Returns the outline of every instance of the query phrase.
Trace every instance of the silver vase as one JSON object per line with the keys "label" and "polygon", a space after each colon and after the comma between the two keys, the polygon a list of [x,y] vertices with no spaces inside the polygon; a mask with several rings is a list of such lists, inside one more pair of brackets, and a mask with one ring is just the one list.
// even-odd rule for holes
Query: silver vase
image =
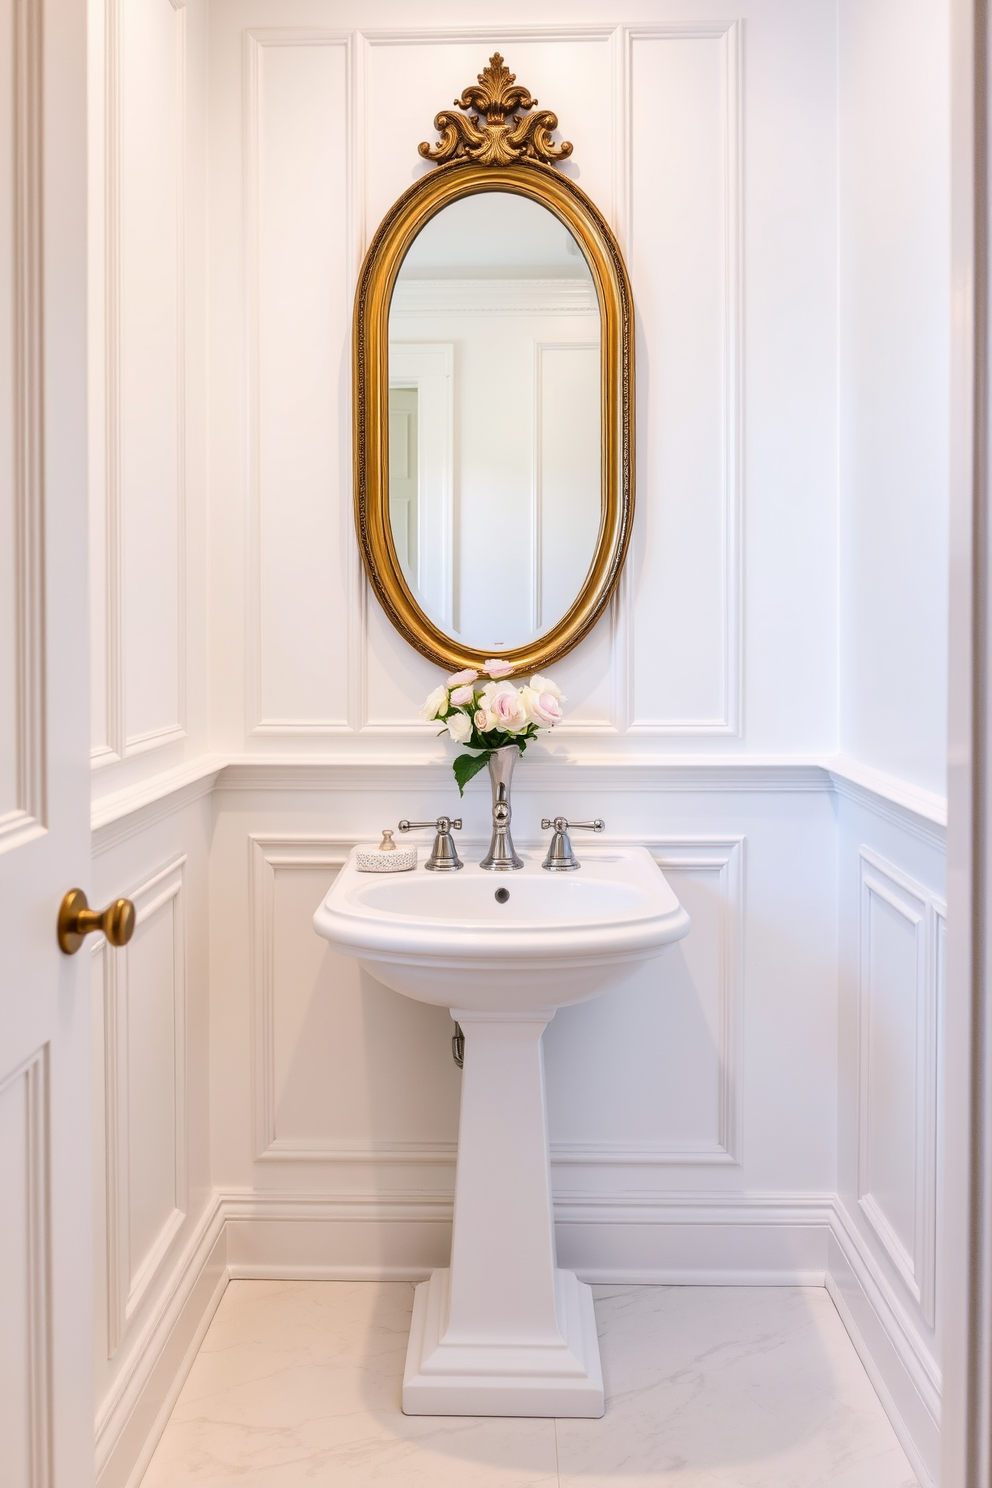
{"label": "silver vase", "polygon": [[511,817],[510,790],[513,769],[520,752],[516,743],[496,749],[489,757],[488,764],[492,790],[492,835],[488,852],[480,864],[483,869],[495,871],[508,871],[522,868],[524,864],[514,849],[510,828]]}

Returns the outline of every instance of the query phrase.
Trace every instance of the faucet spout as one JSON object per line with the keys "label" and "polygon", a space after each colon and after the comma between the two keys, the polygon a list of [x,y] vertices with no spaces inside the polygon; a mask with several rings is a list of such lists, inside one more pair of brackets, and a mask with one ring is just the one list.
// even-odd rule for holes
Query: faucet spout
{"label": "faucet spout", "polygon": [[513,768],[520,751],[517,745],[509,745],[493,751],[488,760],[492,791],[492,834],[488,852],[481,862],[481,868],[493,871],[509,871],[521,868],[525,865],[514,849],[510,827],[512,812],[510,801],[510,790]]}

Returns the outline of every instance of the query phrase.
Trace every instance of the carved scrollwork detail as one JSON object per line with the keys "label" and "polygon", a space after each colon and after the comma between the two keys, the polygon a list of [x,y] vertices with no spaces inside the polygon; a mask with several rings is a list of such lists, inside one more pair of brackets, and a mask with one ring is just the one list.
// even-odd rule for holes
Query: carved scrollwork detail
{"label": "carved scrollwork detail", "polygon": [[490,59],[489,66],[478,75],[477,83],[466,88],[453,104],[466,113],[440,112],[433,121],[441,137],[436,146],[424,141],[419,146],[419,154],[439,165],[461,159],[485,165],[505,166],[524,159],[550,164],[567,158],[572,152],[572,143],[555,144],[550,136],[558,126],[557,115],[546,109],[522,117],[513,111],[535,109],[538,103],[507,68],[498,51]]}

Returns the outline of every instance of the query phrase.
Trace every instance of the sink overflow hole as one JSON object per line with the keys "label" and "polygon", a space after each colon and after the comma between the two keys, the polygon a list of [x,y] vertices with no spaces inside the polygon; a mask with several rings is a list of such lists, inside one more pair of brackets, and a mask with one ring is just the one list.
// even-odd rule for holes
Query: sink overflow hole
{"label": "sink overflow hole", "polygon": [[495,891],[495,898],[497,902],[502,904],[507,902],[510,896],[509,890],[504,887],[501,887]]}

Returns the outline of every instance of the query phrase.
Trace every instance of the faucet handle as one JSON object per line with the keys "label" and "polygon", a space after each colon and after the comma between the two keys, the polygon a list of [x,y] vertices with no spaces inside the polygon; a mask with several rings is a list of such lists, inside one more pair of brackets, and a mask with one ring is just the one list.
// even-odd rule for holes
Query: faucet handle
{"label": "faucet handle", "polygon": [[403,832],[420,828],[431,828],[440,833],[447,834],[450,830],[462,830],[462,819],[451,819],[445,816],[441,816],[434,821],[422,822],[414,822],[404,819],[398,823],[398,829]]}
{"label": "faucet handle", "polygon": [[586,829],[599,832],[605,829],[605,823],[602,818],[586,822],[570,821],[561,815],[552,819],[544,818],[541,823],[542,829],[552,829],[558,833],[564,833],[571,829],[576,828]]}
{"label": "faucet handle", "polygon": [[601,818],[590,822],[571,822],[563,816],[558,816],[552,819],[542,818],[542,829],[553,829],[554,834],[542,865],[547,871],[574,871],[580,867],[579,861],[575,858],[568,833],[570,828],[578,827],[598,832],[604,829],[605,823]]}
{"label": "faucet handle", "polygon": [[441,816],[431,822],[413,822],[403,819],[398,824],[399,831],[406,832],[413,829],[430,827],[435,830],[435,838],[432,851],[424,866],[429,870],[438,870],[451,871],[460,869],[463,865],[459,857],[451,835],[451,830],[461,830],[462,820]]}

